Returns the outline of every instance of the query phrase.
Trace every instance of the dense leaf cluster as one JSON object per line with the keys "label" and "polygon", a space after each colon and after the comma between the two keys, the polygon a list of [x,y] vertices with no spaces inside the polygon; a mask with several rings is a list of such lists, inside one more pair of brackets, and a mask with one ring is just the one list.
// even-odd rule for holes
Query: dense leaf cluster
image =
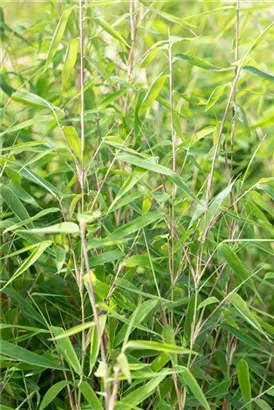
{"label": "dense leaf cluster", "polygon": [[3,48],[0,88],[1,114],[1,315],[1,409],[75,409],[110,410],[145,409],[270,410],[274,407],[273,346],[274,327],[273,218],[274,183],[273,176],[273,65],[269,56],[273,43],[273,4],[268,2],[225,1],[104,1],[3,2],[0,30]]}

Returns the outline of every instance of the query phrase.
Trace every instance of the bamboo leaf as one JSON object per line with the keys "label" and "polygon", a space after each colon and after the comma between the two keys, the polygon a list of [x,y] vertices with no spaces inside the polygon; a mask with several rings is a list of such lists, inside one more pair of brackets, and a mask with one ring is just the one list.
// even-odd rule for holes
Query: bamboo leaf
{"label": "bamboo leaf", "polygon": [[80,384],[79,388],[81,392],[85,398],[88,402],[91,410],[103,410],[103,407],[100,402],[94,391],[90,385],[85,381],[84,381]]}
{"label": "bamboo leaf", "polygon": [[63,88],[71,74],[76,62],[79,46],[80,38],[78,37],[70,41],[69,46],[68,46],[62,73],[62,87],[63,85]]}
{"label": "bamboo leaf", "polygon": [[61,233],[68,234],[79,233],[79,227],[76,223],[68,222],[64,222],[47,227],[35,228],[30,229],[26,232],[32,233],[47,234],[57,234]]}
{"label": "bamboo leaf", "polygon": [[92,248],[100,247],[114,244],[123,239],[129,237],[136,232],[150,224],[157,221],[163,217],[163,213],[159,211],[154,211],[142,216],[137,218],[125,225],[118,228],[112,233],[108,236],[104,238],[96,240],[97,239],[92,239],[88,241],[89,247]]}
{"label": "bamboo leaf", "polygon": [[23,91],[18,91],[12,95],[13,100],[14,100],[28,106],[36,108],[46,108],[52,110],[50,111],[54,111],[56,110],[61,111],[58,107],[54,106],[49,102],[43,98],[38,95],[29,92]]}
{"label": "bamboo leaf", "polygon": [[244,70],[248,72],[256,75],[260,77],[273,83],[274,81],[274,76],[252,66],[244,66],[243,69]]}
{"label": "bamboo leaf", "polygon": [[21,226],[29,224],[29,223],[41,218],[49,214],[53,213],[60,212],[60,209],[58,208],[48,208],[46,209],[41,211],[32,217],[30,217],[27,219],[21,222],[15,223],[17,224],[12,225],[5,229],[3,233],[6,233],[10,231],[13,231],[21,227]]}
{"label": "bamboo leaf", "polygon": [[19,131],[25,128],[30,127],[33,125],[45,122],[48,122],[53,120],[53,117],[49,115],[45,115],[41,116],[37,116],[28,120],[21,122],[14,126],[8,128],[0,134],[2,135],[6,135],[5,134]]}
{"label": "bamboo leaf", "polygon": [[67,23],[71,13],[76,7],[77,6],[72,6],[64,11],[58,23],[53,36],[51,42],[48,53],[44,69],[44,73],[52,61],[55,55],[59,45],[61,41],[66,28]]}
{"label": "bamboo leaf", "polygon": [[202,301],[199,305],[197,309],[199,310],[200,309],[207,306],[212,304],[219,303],[219,300],[215,297],[208,297],[208,298]]}
{"label": "bamboo leaf", "polygon": [[186,354],[192,353],[193,354],[197,354],[190,349],[186,349],[185,347],[172,344],[168,343],[162,343],[153,341],[139,340],[132,340],[127,343],[126,347],[130,349],[137,350],[147,350],[145,349],[153,350],[165,353]]}
{"label": "bamboo leaf", "polygon": [[[238,362],[237,367],[237,375],[239,384],[245,404],[251,400],[251,388],[250,381],[249,370],[247,362],[243,359]],[[247,409],[251,410],[251,404],[249,404],[248,406],[247,404]]]}
{"label": "bamboo leaf", "polygon": [[[250,278],[251,275],[249,274],[237,255],[236,254],[226,243],[222,243],[219,247],[219,250],[223,257],[225,258],[229,265],[237,275],[240,279],[241,281],[245,281]],[[251,282],[251,286],[249,283],[249,279],[248,284],[253,290],[254,288],[253,282]]]}
{"label": "bamboo leaf", "polygon": [[126,356],[122,351],[117,358],[117,362],[119,365],[122,372],[126,378],[129,384],[131,383],[132,379],[131,380],[131,375],[129,366],[128,361]]}
{"label": "bamboo leaf", "polygon": [[[64,338],[58,339],[57,342],[57,347],[61,354],[69,365],[70,365],[75,372],[80,375],[82,374],[82,369],[79,361],[72,344],[68,336]],[[55,337],[62,336],[63,336],[64,332],[65,332],[62,328],[53,326],[49,329],[51,330]]]}
{"label": "bamboo leaf", "polygon": [[110,25],[103,20],[99,18],[95,18],[94,20],[109,34],[114,38],[119,41],[123,43],[126,47],[130,48],[129,44],[126,41],[120,34],[118,31],[117,31]]}
{"label": "bamboo leaf", "polygon": [[36,367],[40,367],[48,369],[63,370],[65,369],[57,363],[59,362],[57,361],[50,360],[43,356],[39,356],[39,355],[19,346],[9,342],[2,340],[0,344],[0,353],[5,356],[10,357],[20,362],[26,363],[32,365]]}
{"label": "bamboo leaf", "polygon": [[[89,366],[89,373],[90,375],[95,365],[96,361],[98,357],[100,346],[100,339],[101,335],[99,338],[98,330],[96,326],[91,327],[90,347]],[[100,315],[99,320],[101,333],[103,334],[105,328],[106,322],[106,315]]]}
{"label": "bamboo leaf", "polygon": [[130,335],[134,330],[136,326],[143,322],[148,315],[156,309],[159,304],[160,303],[156,300],[150,300],[146,301],[136,308],[136,311],[134,311],[130,318],[131,321],[134,317],[134,320],[131,327],[130,332],[128,332],[128,325],[126,324],[121,328],[119,332],[118,332],[114,342],[114,347],[119,346],[119,344],[123,342],[126,334]]}
{"label": "bamboo leaf", "polygon": [[81,142],[78,134],[75,128],[71,126],[64,126],[63,129],[65,135],[72,150],[75,154],[77,158],[81,161],[82,159]]}
{"label": "bamboo leaf", "polygon": [[181,54],[176,54],[175,58],[183,60],[193,65],[206,70],[218,70],[218,67],[217,67],[210,63],[202,59],[187,54],[179,53]]}
{"label": "bamboo leaf", "polygon": [[52,338],[48,339],[54,341],[59,340],[70,337],[70,336],[74,336],[74,335],[87,329],[91,329],[94,325],[95,327],[95,322],[85,322],[87,323],[80,324],[69,329],[65,330],[62,331],[64,332],[61,332],[56,336]]}
{"label": "bamboo leaf", "polygon": [[18,197],[9,185],[3,186],[5,185],[1,185],[0,190],[1,197],[2,197],[8,206],[15,215],[22,221],[29,220],[30,216],[26,209]]}
{"label": "bamboo leaf", "polygon": [[264,400],[262,399],[257,399],[255,402],[258,407],[262,410],[272,410],[271,406]]}
{"label": "bamboo leaf", "polygon": [[22,177],[27,179],[33,183],[40,186],[48,192],[55,197],[62,197],[63,193],[49,182],[45,179],[39,175],[27,168],[25,168],[14,166],[9,166],[5,167],[7,168],[13,172],[15,172]]}
{"label": "bamboo leaf", "polygon": [[38,244],[36,248],[31,254],[23,263],[12,276],[5,284],[1,289],[1,291],[7,287],[9,285],[17,278],[25,272],[31,266],[36,262],[48,247],[52,245],[52,241],[45,241],[39,244]]}
{"label": "bamboo leaf", "polygon": [[122,259],[123,255],[123,253],[122,252],[118,250],[114,250],[114,251],[105,252],[96,256],[91,257],[90,260],[90,266],[93,267],[100,265],[104,265],[108,263],[114,262],[114,261]]}
{"label": "bamboo leaf", "polygon": [[156,99],[158,95],[163,87],[168,77],[169,76],[159,76],[153,83],[145,95],[140,107],[139,111],[139,115],[141,115],[147,111],[147,110]]}
{"label": "bamboo leaf", "polygon": [[116,403],[117,409],[118,410],[122,410],[134,408],[136,406],[152,395],[157,388],[160,383],[162,382],[165,377],[165,375],[161,375],[146,383],[145,385],[138,388],[124,397],[121,402]]}
{"label": "bamboo leaf", "polygon": [[226,85],[221,85],[215,88],[211,94],[207,102],[206,107],[206,111],[208,111],[215,106],[215,104],[219,101],[223,94],[225,90],[229,85],[230,84],[224,84]]}
{"label": "bamboo leaf", "polygon": [[260,332],[264,334],[264,333],[259,323],[249,309],[245,301],[236,293],[232,293],[229,297],[229,300],[232,304],[237,310],[244,319],[252,326]]}
{"label": "bamboo leaf", "polygon": [[120,160],[150,171],[169,176],[170,179],[183,191],[192,198],[197,201],[198,201],[196,197],[189,188],[182,178],[168,168],[162,165],[160,165],[151,161],[143,159],[133,155],[129,154],[121,154],[117,156],[117,160]]}
{"label": "bamboo leaf", "polygon": [[46,393],[43,398],[41,403],[39,407],[39,410],[44,410],[56,397],[69,383],[68,381],[64,380],[59,382],[58,382],[51,387]]}
{"label": "bamboo leaf", "polygon": [[194,396],[198,401],[203,408],[207,410],[211,410],[211,409],[204,395],[204,394],[196,380],[188,368],[184,368],[184,373],[180,374],[180,378],[183,384],[189,387],[189,388]]}

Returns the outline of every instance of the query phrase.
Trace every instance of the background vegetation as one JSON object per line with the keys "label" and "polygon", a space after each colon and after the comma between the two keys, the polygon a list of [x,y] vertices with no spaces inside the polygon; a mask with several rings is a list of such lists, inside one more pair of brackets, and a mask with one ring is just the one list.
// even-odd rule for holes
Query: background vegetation
{"label": "background vegetation", "polygon": [[1,262],[1,409],[83,409],[102,410],[151,409],[158,410],[207,409],[270,410],[274,407],[273,346],[274,329],[273,268],[273,74],[273,2],[225,1],[81,1],[2,1],[1,16],[2,61],[1,76]]}

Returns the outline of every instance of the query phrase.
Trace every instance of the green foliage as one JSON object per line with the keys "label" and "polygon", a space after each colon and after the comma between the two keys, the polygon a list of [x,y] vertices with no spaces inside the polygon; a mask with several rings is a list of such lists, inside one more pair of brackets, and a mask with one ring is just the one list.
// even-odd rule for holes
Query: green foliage
{"label": "green foliage", "polygon": [[18,2],[2,1],[0,31],[3,52],[0,76],[1,158],[0,204],[1,208],[1,315],[0,332],[1,378],[1,409],[125,410],[131,409],[176,410],[204,409],[221,410],[269,410],[274,408],[273,347],[274,338],[273,207],[274,193],[273,162],[273,65],[269,54],[273,44],[273,5],[266,0],[257,3],[246,1],[149,1],[145,0],[111,1],[52,1]]}

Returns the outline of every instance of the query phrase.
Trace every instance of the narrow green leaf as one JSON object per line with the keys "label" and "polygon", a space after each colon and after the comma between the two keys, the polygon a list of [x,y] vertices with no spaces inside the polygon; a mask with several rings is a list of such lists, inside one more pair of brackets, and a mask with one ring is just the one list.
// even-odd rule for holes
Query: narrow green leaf
{"label": "narrow green leaf", "polygon": [[140,115],[146,112],[146,111],[156,99],[161,90],[165,83],[168,77],[166,74],[165,76],[161,76],[156,79],[151,86],[145,95],[140,107],[139,111],[139,115]]}
{"label": "narrow green leaf", "polygon": [[208,297],[208,298],[202,301],[199,305],[197,309],[199,310],[200,309],[207,306],[212,304],[219,303],[219,300],[215,297]]}
{"label": "narrow green leaf", "polygon": [[149,314],[158,307],[159,303],[157,300],[148,300],[138,306],[131,316],[130,319],[134,318],[134,320],[131,327],[130,332],[128,332],[128,325],[126,324],[122,326],[117,335],[114,342],[114,347],[119,346],[119,344],[123,342],[126,334],[129,336],[134,330],[138,324],[142,323]]}
{"label": "narrow green leaf", "polygon": [[89,259],[90,263],[90,266],[93,267],[100,265],[104,265],[108,263],[114,262],[114,261],[122,259],[123,255],[123,253],[122,252],[118,250],[114,250],[114,251],[105,252],[100,254],[96,256],[94,256]]}
{"label": "narrow green leaf", "polygon": [[[249,370],[247,362],[243,359],[238,362],[237,367],[237,375],[239,384],[244,401],[246,403],[250,401],[252,397],[251,394],[251,390],[250,379]],[[247,405],[247,409],[251,410],[251,404]]]}
{"label": "narrow green leaf", "polygon": [[99,219],[101,216],[101,211],[98,209],[92,212],[78,213],[77,216],[77,220],[79,221],[80,225],[83,224],[91,224],[95,221]]}
{"label": "narrow green leaf", "polygon": [[142,60],[140,64],[140,68],[145,68],[147,66],[153,61],[156,56],[160,51],[160,49],[159,48],[155,48],[150,50],[149,49],[149,53],[148,51],[145,56]]}
{"label": "narrow green leaf", "polygon": [[190,349],[186,349],[185,347],[168,343],[162,343],[153,341],[139,340],[132,340],[127,343],[126,347],[133,350],[153,350],[165,353],[187,354],[191,353],[193,354],[197,354]]}
{"label": "narrow green leaf", "polygon": [[[247,271],[241,261],[237,255],[226,243],[222,243],[219,247],[219,250],[222,255],[225,259],[229,265],[240,279],[242,281],[248,280],[247,279],[251,276]],[[249,281],[246,283],[250,285]],[[252,282],[252,288],[254,286]]]}
{"label": "narrow green leaf", "polygon": [[98,240],[94,239],[89,240],[88,243],[89,247],[92,248],[100,247],[114,244],[123,239],[130,236],[141,229],[150,224],[157,221],[163,217],[163,213],[159,211],[154,211],[142,216],[137,218],[125,225],[120,227],[108,236],[104,238]]}
{"label": "narrow green leaf", "polygon": [[22,274],[31,266],[36,262],[48,247],[52,245],[52,241],[45,241],[37,245],[37,247],[31,254],[23,263],[1,289],[2,290],[12,283],[14,280]]}
{"label": "narrow green leaf", "polygon": [[262,410],[274,410],[271,407],[265,400],[261,399],[257,399],[255,402],[258,407]]}
{"label": "narrow green leaf", "polygon": [[35,173],[29,169],[21,167],[13,166],[9,166],[5,167],[12,171],[27,179],[33,183],[40,186],[48,192],[55,197],[60,197],[64,194],[62,192],[50,183],[45,179],[39,175]]}
{"label": "narrow green leaf", "polygon": [[149,212],[150,208],[151,208],[152,204],[151,200],[149,198],[145,198],[142,204],[142,213],[143,215]]}
{"label": "narrow green leaf", "polygon": [[72,200],[69,207],[69,214],[71,218],[72,218],[76,207],[78,202],[80,201],[83,196],[83,194],[82,193],[75,195],[75,196]]}
{"label": "narrow green leaf", "polygon": [[42,315],[39,314],[32,306],[29,300],[24,298],[17,292],[14,289],[10,288],[6,288],[8,289],[1,290],[1,292],[7,295],[11,298],[18,303],[18,306],[22,307],[25,315],[36,321],[44,326],[46,325],[45,321]]}
{"label": "narrow green leaf", "polygon": [[155,377],[155,378],[144,385],[136,389],[127,395],[122,399],[122,401],[117,403],[117,410],[124,410],[128,408],[133,408],[144,401],[146,399],[154,393],[158,386],[166,376],[164,375],[160,375],[159,377]]}
{"label": "narrow green leaf", "polygon": [[187,54],[179,53],[181,54],[176,54],[175,58],[177,59],[181,59],[186,61],[192,65],[199,67],[206,70],[218,70],[218,67],[217,67],[206,61],[202,59]]}
{"label": "narrow green leaf", "polygon": [[243,69],[244,70],[248,72],[256,75],[273,83],[274,81],[274,76],[252,66],[244,66]]}
{"label": "narrow green leaf", "polygon": [[[96,326],[93,326],[91,330],[90,345],[89,369],[89,375],[91,374],[94,367],[97,359],[98,357],[100,346],[100,338],[98,334],[98,330]],[[103,334],[106,323],[106,315],[101,315],[99,316],[100,330]]]}
{"label": "narrow green leaf", "polygon": [[108,33],[114,38],[119,41],[123,43],[126,47],[130,48],[129,44],[126,41],[120,34],[118,31],[117,31],[105,21],[99,18],[95,18],[94,20]]}
{"label": "narrow green leaf", "polygon": [[51,226],[38,228],[29,229],[27,232],[33,233],[46,234],[56,234],[63,233],[68,234],[79,233],[79,227],[76,223],[68,222],[61,222],[63,223],[56,224]]}
{"label": "narrow green leaf", "polygon": [[263,197],[256,191],[250,191],[249,194],[249,196],[251,196],[253,201],[263,209],[272,217],[273,215],[273,210],[271,206],[269,205],[267,201],[265,201]]}
{"label": "narrow green leaf", "polygon": [[109,213],[111,209],[115,208],[115,204],[119,205],[118,204],[120,199],[137,184],[138,184],[146,173],[146,171],[136,168],[133,172],[127,179],[125,182],[121,187],[118,192],[108,211]]}
{"label": "narrow green leaf", "polygon": [[85,398],[88,402],[91,410],[103,410],[103,407],[96,394],[90,385],[85,381],[80,384],[79,388],[81,392]]}
{"label": "narrow green leaf", "polygon": [[22,221],[26,220],[30,218],[30,216],[26,209],[20,200],[9,185],[1,185],[0,189],[0,193],[2,197],[12,212]]}
{"label": "narrow green leaf", "polygon": [[58,274],[61,270],[64,264],[66,256],[66,249],[58,245],[55,245],[56,264],[56,266]]}
{"label": "narrow green leaf", "polygon": [[210,204],[209,208],[204,220],[203,229],[206,229],[210,224],[213,219],[220,211],[220,209],[223,204],[227,198],[230,194],[234,185],[234,181],[231,183],[224,189],[218,194],[214,197]]}
{"label": "narrow green leaf", "polygon": [[129,367],[129,364],[126,355],[122,352],[118,355],[117,360],[117,362],[120,367],[120,368],[122,372],[126,378],[129,384],[131,383],[132,379],[131,380],[131,375]]}
{"label": "narrow green leaf", "polygon": [[215,399],[223,397],[229,390],[232,380],[229,378],[225,378],[219,383],[218,383],[213,387],[209,389],[206,393],[206,397]]}
{"label": "narrow green leaf", "polygon": [[185,320],[184,331],[184,337],[186,345],[188,345],[189,341],[190,341],[191,337],[192,326],[196,324],[194,323],[193,322],[194,315],[195,309],[195,296],[193,295],[189,301],[186,318]]}
{"label": "narrow green leaf", "polygon": [[63,339],[74,335],[87,329],[91,329],[94,325],[95,327],[95,322],[85,322],[87,323],[80,324],[69,329],[65,330],[56,336],[52,338],[48,339],[50,340],[54,340],[54,341]]}
{"label": "narrow green leaf", "polygon": [[55,30],[49,49],[44,69],[44,73],[52,61],[56,53],[58,47],[61,41],[66,28],[67,23],[69,18],[72,11],[77,6],[73,6],[65,10],[60,19]]}
{"label": "narrow green leaf", "polygon": [[228,86],[230,84],[224,84],[226,85],[221,85],[215,88],[211,94],[207,102],[206,107],[206,111],[208,111],[213,107],[214,107],[217,102],[219,101],[223,94],[225,90]]}
{"label": "narrow green leaf", "polygon": [[65,56],[65,61],[62,73],[62,87],[63,85],[63,88],[67,81],[70,76],[73,69],[75,65],[77,58],[78,51],[80,39],[79,37],[78,37],[71,40],[67,49],[66,58]]}
{"label": "narrow green leaf", "polygon": [[100,109],[102,109],[108,106],[113,102],[116,101],[116,100],[127,92],[127,88],[121,88],[121,89],[115,92],[109,94],[104,98],[100,104]]}
{"label": "narrow green leaf", "polygon": [[170,355],[164,354],[166,353],[162,353],[156,357],[152,362],[151,365],[151,369],[155,372],[159,372],[165,365],[167,363],[170,361]]}
{"label": "narrow green leaf", "polygon": [[12,181],[9,185],[10,187],[19,199],[21,199],[22,202],[28,203],[36,207],[36,208],[40,208],[40,207],[34,197],[27,192],[22,186],[17,184],[13,182]]}
{"label": "narrow green leaf", "polygon": [[179,150],[182,146],[184,148],[188,148],[192,147],[195,143],[199,141],[205,137],[211,134],[215,131],[216,127],[217,126],[209,126],[201,129],[194,134],[179,145],[178,148]]}
{"label": "narrow green leaf", "polygon": [[39,410],[44,410],[56,397],[63,389],[65,387],[69,384],[69,382],[65,380],[58,382],[51,387],[50,388],[45,394],[39,407]]}
{"label": "narrow green leaf", "polygon": [[[169,344],[175,345],[176,343],[173,329],[171,326],[167,325],[163,328],[162,336],[165,342]],[[178,359],[176,354],[172,353],[173,354],[169,354],[173,366],[176,366],[178,363]]]}
{"label": "narrow green leaf", "polygon": [[268,196],[274,200],[274,182],[273,178],[262,178],[256,185],[256,186],[259,190],[263,190]]}
{"label": "narrow green leaf", "polygon": [[43,356],[39,356],[39,355],[19,346],[9,342],[1,340],[0,347],[0,353],[5,356],[7,356],[24,363],[30,364],[39,367],[52,369],[59,370],[64,370],[64,368],[60,366],[57,362],[48,359]]}
{"label": "narrow green leaf", "polygon": [[47,108],[51,110],[51,111],[56,110],[61,111],[58,107],[54,106],[46,100],[43,98],[35,94],[29,92],[23,91],[18,91],[11,96],[14,100],[19,102],[25,105],[30,106],[36,108]]}
{"label": "narrow green leaf", "polygon": [[140,157],[129,154],[121,154],[117,156],[117,160],[120,160],[129,163],[138,167],[146,169],[150,171],[169,176],[172,181],[183,191],[192,198],[197,201],[198,201],[196,197],[189,188],[182,178],[168,168],[162,165],[160,165],[151,161],[140,158]]}
{"label": "narrow green leaf", "polygon": [[[66,361],[73,369],[77,374],[81,375],[82,373],[82,369],[79,361],[72,344],[68,336],[67,337],[60,339],[57,340],[57,347],[62,355]],[[61,336],[63,335],[65,331],[60,327],[58,327],[52,326],[50,329],[54,335],[56,337]]]}
{"label": "narrow green leaf", "polygon": [[251,312],[246,303],[237,293],[233,293],[229,296],[229,300],[236,309],[245,320],[252,326],[260,332],[264,334],[264,333],[259,323],[252,313]]}
{"label": "narrow green leaf", "polygon": [[41,218],[46,215],[53,213],[60,212],[60,209],[58,208],[48,208],[44,210],[43,210],[32,217],[30,217],[27,219],[21,222],[15,223],[17,224],[12,225],[5,229],[3,233],[6,233],[10,231],[13,231],[21,227],[21,226],[29,224],[29,223]]}
{"label": "narrow green leaf", "polygon": [[12,127],[8,128],[4,131],[0,134],[2,135],[6,135],[5,134],[19,131],[22,129],[44,122],[48,122],[53,120],[53,117],[49,115],[45,115],[43,116],[37,116],[28,120],[20,122],[20,123]]}
{"label": "narrow green leaf", "polygon": [[131,235],[150,224],[154,222],[155,222],[163,217],[163,213],[159,211],[154,211],[142,216],[141,216],[137,218],[125,225],[118,228],[106,238],[106,240],[111,241],[115,241]]}
{"label": "narrow green leaf", "polygon": [[0,329],[12,328],[16,328],[21,329],[32,332],[49,333],[49,331],[45,329],[38,328],[29,326],[19,325],[14,324],[0,323]]}
{"label": "narrow green leaf", "polygon": [[264,349],[261,344],[256,341],[252,338],[251,338],[240,330],[228,324],[223,323],[220,327],[226,330],[235,336],[243,343],[250,348],[255,349],[258,351],[259,351],[263,352],[267,354],[267,350]]}
{"label": "narrow green leaf", "polygon": [[71,126],[66,126],[62,128],[64,129],[63,130],[67,140],[72,150],[75,154],[77,158],[81,161],[82,159],[81,142],[78,134],[75,128]]}
{"label": "narrow green leaf", "polygon": [[[149,257],[147,254],[143,254],[139,255],[134,255],[130,257],[123,261],[123,265],[127,267],[134,267],[136,266],[151,269],[151,265]],[[158,262],[153,258],[151,258],[151,262],[153,263],[153,267],[156,273],[157,272],[165,274],[165,268]]]}
{"label": "narrow green leaf", "polygon": [[188,368],[184,367],[184,371],[180,376],[181,381],[184,385],[188,386],[194,396],[201,405],[202,406],[207,410],[211,410],[211,409],[204,395],[204,394],[196,380]]}

